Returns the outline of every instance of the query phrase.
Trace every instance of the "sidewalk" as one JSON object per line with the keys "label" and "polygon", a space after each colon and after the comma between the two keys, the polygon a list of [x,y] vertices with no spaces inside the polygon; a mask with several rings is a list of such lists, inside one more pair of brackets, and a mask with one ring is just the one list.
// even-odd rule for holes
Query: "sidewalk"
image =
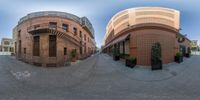
{"label": "sidewalk", "polygon": [[189,67],[190,62],[191,58],[184,58],[184,62],[180,63],[180,64],[173,62],[174,63],[165,64],[163,65],[163,69],[161,70],[152,71],[150,68],[152,67],[150,65],[148,69],[147,66],[137,65],[132,69],[128,67],[125,66],[125,62],[120,60],[119,61],[115,61],[109,56],[105,54],[103,54],[105,59],[107,59],[113,67],[114,65],[116,69],[118,69],[119,72],[124,74],[125,75],[129,78],[133,80],[142,81],[150,82],[151,81],[158,81],[167,80],[176,76],[182,73],[188,67]]}

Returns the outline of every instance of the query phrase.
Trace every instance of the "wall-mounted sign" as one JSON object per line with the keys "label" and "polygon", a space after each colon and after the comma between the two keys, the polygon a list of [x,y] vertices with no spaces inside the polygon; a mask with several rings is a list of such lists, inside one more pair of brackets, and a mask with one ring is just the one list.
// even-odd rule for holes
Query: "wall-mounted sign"
{"label": "wall-mounted sign", "polygon": [[185,40],[185,38],[181,37],[179,37],[178,40],[179,43],[183,43]]}

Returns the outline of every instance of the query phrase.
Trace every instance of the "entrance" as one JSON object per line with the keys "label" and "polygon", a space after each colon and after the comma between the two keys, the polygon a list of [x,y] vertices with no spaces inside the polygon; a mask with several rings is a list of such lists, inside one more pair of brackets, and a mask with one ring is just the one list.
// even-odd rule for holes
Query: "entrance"
{"label": "entrance", "polygon": [[183,57],[186,53],[186,46],[182,45],[181,44],[179,50],[183,55]]}

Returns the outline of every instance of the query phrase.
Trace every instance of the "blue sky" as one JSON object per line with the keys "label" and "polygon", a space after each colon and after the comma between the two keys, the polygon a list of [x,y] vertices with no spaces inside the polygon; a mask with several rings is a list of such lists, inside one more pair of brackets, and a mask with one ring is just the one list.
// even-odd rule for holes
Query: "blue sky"
{"label": "blue sky", "polygon": [[192,40],[196,40],[200,41],[200,35],[199,31],[200,27],[200,1],[196,0],[1,0],[0,3],[0,39],[4,37],[12,38],[12,29],[16,26],[19,19],[29,13],[39,11],[61,11],[71,13],[76,15],[80,17],[84,16],[88,17],[91,22],[92,23],[95,30],[95,39],[99,48],[102,44],[104,35],[106,30],[106,26],[111,17],[118,12],[125,9],[130,8],[136,7],[151,6],[158,6],[172,8],[179,10],[181,13],[181,29],[182,27],[181,33],[186,34],[188,38]]}

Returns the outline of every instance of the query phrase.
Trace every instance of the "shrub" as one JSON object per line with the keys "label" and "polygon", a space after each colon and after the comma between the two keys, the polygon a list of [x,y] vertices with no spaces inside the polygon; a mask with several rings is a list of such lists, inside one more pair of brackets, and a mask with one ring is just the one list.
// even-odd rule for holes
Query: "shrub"
{"label": "shrub", "polygon": [[136,64],[137,62],[135,57],[128,57],[130,58],[126,59],[126,64],[125,62],[126,66],[127,66],[131,68],[133,68]]}
{"label": "shrub", "polygon": [[74,58],[76,57],[76,49],[73,49],[71,52],[71,57]]}
{"label": "shrub", "polygon": [[176,57],[181,57],[182,55],[181,51],[180,53],[179,51],[177,54],[176,52]]}
{"label": "shrub", "polygon": [[127,59],[131,61],[129,62],[135,63],[136,62],[136,58],[134,57],[130,57]]}
{"label": "shrub", "polygon": [[161,47],[160,43],[156,43],[152,46],[151,53],[151,57],[152,63],[156,64],[157,62],[158,64],[159,60],[161,60]]}
{"label": "shrub", "polygon": [[155,70],[162,69],[162,65],[161,54],[161,47],[160,43],[156,43],[152,46],[151,51],[151,62],[152,70]]}

